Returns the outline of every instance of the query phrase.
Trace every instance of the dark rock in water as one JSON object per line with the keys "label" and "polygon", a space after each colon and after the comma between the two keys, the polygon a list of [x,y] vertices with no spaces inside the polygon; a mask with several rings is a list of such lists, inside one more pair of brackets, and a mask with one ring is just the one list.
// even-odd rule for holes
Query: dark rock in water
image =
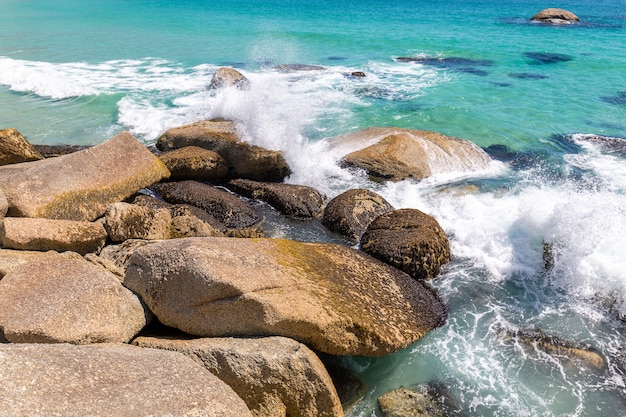
{"label": "dark rock in water", "polygon": [[378,403],[384,417],[445,417],[458,416],[462,415],[460,409],[454,402],[450,394],[448,389],[441,384],[436,382],[421,386],[414,390],[403,387],[391,391],[384,394],[378,398]]}
{"label": "dark rock in water", "polygon": [[513,85],[511,83],[497,82],[490,82],[490,84],[500,87],[509,87]]}
{"label": "dark rock in water", "polygon": [[314,71],[325,70],[326,68],[321,66],[302,64],[282,64],[275,67],[275,69],[282,71],[288,72],[303,71]]}
{"label": "dark rock in water", "polygon": [[414,62],[441,68],[451,68],[483,66],[491,66],[495,63],[490,60],[478,60],[459,57],[445,57],[441,58],[433,57],[398,57],[395,61],[402,62]]}
{"label": "dark rock in water", "polygon": [[346,57],[336,56],[330,56],[326,59],[333,61],[347,60],[347,58]]}
{"label": "dark rock in water", "polygon": [[563,54],[552,53],[534,52],[527,52],[523,54],[528,58],[529,58],[538,63],[545,64],[550,64],[563,62],[567,62],[573,60],[573,57]]}
{"label": "dark rock in water", "polygon": [[537,79],[535,80],[542,79],[546,79],[550,77],[542,74],[532,73],[508,73],[508,76],[513,78],[522,79]]}
{"label": "dark rock in water", "polygon": [[556,24],[567,24],[581,21],[575,14],[569,11],[563,9],[555,8],[549,8],[541,11],[533,16],[530,20],[539,22],[543,23]]}
{"label": "dark rock in water", "polygon": [[465,73],[467,73],[479,76],[487,76],[489,73],[486,71],[479,69],[470,67],[468,68],[458,68],[457,71]]}
{"label": "dark rock in water", "polygon": [[366,74],[364,72],[360,71],[355,71],[350,73],[350,75],[353,77],[366,77]]}
{"label": "dark rock in water", "polygon": [[345,413],[348,414],[351,409],[364,399],[368,389],[367,385],[362,381],[350,370],[336,363],[332,359],[328,359],[330,355],[319,354],[320,358],[324,363],[326,369],[332,380],[343,407]]}
{"label": "dark rock in water", "polygon": [[89,146],[69,145],[33,145],[34,148],[45,158],[55,157],[72,153],[83,150],[89,148]]}
{"label": "dark rock in water", "polygon": [[591,143],[600,147],[604,151],[610,154],[615,154],[626,157],[626,138],[612,137],[589,134],[578,134],[567,137],[576,143]]}
{"label": "dark rock in water", "polygon": [[622,105],[626,105],[626,91],[619,91],[617,95],[613,96],[605,96],[601,97],[602,100],[610,104]]}

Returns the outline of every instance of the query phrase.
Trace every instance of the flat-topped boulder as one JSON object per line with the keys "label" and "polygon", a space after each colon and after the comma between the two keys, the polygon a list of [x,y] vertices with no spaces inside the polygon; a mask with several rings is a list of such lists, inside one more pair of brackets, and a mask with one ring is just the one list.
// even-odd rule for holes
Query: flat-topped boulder
{"label": "flat-topped boulder", "polygon": [[110,272],[86,260],[78,254],[69,252],[62,254],[50,252],[12,269],[0,280],[0,332],[4,331],[4,338],[15,343],[69,343],[80,344],[114,342],[127,342],[139,332],[146,324],[146,313],[137,296],[123,286],[118,278]]}
{"label": "flat-topped boulder", "polygon": [[288,416],[293,417],[343,417],[342,406],[332,381],[324,366],[316,354],[304,345],[294,340],[282,337],[244,338],[203,338],[190,340],[152,337],[137,337],[132,344],[143,347],[164,349],[182,353],[194,359],[209,371],[230,386],[245,402],[256,417]]}
{"label": "flat-topped boulder", "polygon": [[387,127],[375,127],[330,139],[330,147],[347,150],[341,161],[344,166],[364,169],[373,181],[400,181],[406,179],[420,180],[436,174],[452,172],[467,172],[485,169],[491,161],[490,157],[479,147],[471,142],[435,132]]}
{"label": "flat-topped boulder", "polygon": [[0,344],[0,367],[2,374],[0,389],[0,415],[7,416],[29,415],[52,416],[107,416],[249,417],[253,417],[244,402],[223,382],[192,360],[179,353],[119,344],[80,346],[61,344]]}
{"label": "flat-topped boulder", "polygon": [[563,9],[557,8],[548,8],[539,12],[532,17],[530,21],[536,21],[544,23],[559,24],[565,24],[577,22],[581,21],[575,14],[569,11]]}
{"label": "flat-topped boulder", "polygon": [[289,175],[291,171],[284,157],[282,152],[263,148],[243,142],[239,136],[234,122],[221,119],[215,119],[198,122],[167,130],[157,141],[156,147],[163,151],[167,151],[188,146],[195,146],[214,151],[224,158],[228,167],[228,178],[244,178],[258,181],[279,182]]}
{"label": "flat-topped boulder", "polygon": [[10,271],[19,266],[29,262],[39,257],[46,256],[46,252],[21,250],[5,249],[0,249],[0,280]]}
{"label": "flat-topped boulder", "polygon": [[281,336],[293,338],[319,351],[339,355],[381,356],[402,349],[422,337],[430,330],[440,325],[446,316],[446,307],[431,289],[400,271],[376,260],[362,252],[336,244],[306,243],[277,239],[189,238],[155,242],[137,248],[128,260],[123,284],[139,295],[161,323],[194,335],[205,337],[244,336]]}
{"label": "flat-topped boulder", "polygon": [[5,248],[38,251],[47,251],[51,250],[60,252],[69,251],[85,254],[99,251],[104,245],[108,234],[100,223],[94,222],[32,218],[6,217],[0,224],[0,241]]}
{"label": "flat-topped boulder", "polygon": [[319,192],[313,188],[301,185],[278,183],[264,183],[250,180],[240,179],[227,182],[226,187],[238,194],[243,196],[260,200],[266,202],[284,214],[299,218],[315,218],[321,215],[324,202],[324,196]]}
{"label": "flat-topped boulder", "polygon": [[172,180],[193,180],[212,181],[226,179],[228,174],[228,168],[225,160],[216,152],[196,146],[189,146],[165,152],[159,156],[161,160],[170,171]]}
{"label": "flat-topped boulder", "polygon": [[15,217],[31,217],[72,220],[92,221],[103,215],[109,204],[121,201],[131,196],[141,189],[169,177],[170,173],[162,162],[151,152],[128,132],[123,132],[109,140],[91,148],[58,157],[0,167],[0,181],[9,203],[8,215]]}
{"label": "flat-topped boulder", "polygon": [[12,128],[7,129],[0,129],[0,165],[4,165],[37,160],[43,159],[43,156],[22,136],[20,132]]}

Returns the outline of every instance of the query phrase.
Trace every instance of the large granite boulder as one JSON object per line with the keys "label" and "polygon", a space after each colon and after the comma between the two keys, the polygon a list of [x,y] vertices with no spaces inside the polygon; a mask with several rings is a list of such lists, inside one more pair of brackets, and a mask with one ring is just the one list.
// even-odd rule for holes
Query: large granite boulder
{"label": "large granite boulder", "polygon": [[169,416],[192,417],[252,417],[244,402],[224,383],[190,359],[178,353],[154,349],[144,349],[127,345],[110,344],[83,346],[61,344],[11,345],[0,345],[0,373],[2,380],[0,387],[0,415],[7,416],[29,415],[48,416]]}
{"label": "large granite boulder", "polygon": [[277,183],[265,183],[242,179],[236,179],[227,183],[226,187],[239,194],[247,197],[257,199],[266,202],[284,214],[299,218],[315,218],[321,215],[324,202],[324,196],[316,190],[310,187],[300,185]]}
{"label": "large granite boulder", "polygon": [[65,220],[57,220],[34,218],[7,217],[0,223],[0,241],[3,247],[10,249],[41,251],[47,251],[51,250],[60,252],[71,251],[79,253],[83,255],[99,251],[104,245],[108,234],[100,223],[92,222]]}
{"label": "large granite boulder", "polygon": [[156,242],[137,248],[129,259],[123,284],[139,295],[162,323],[194,335],[208,337],[270,335],[290,337],[311,346],[316,350],[332,354],[380,356],[402,349],[442,323],[446,315],[446,308],[433,291],[402,272],[378,261],[361,252],[336,244],[306,243],[275,239],[188,238]]}
{"label": "large granite boulder", "polygon": [[385,199],[376,193],[365,189],[352,189],[341,194],[329,201],[324,210],[322,218],[322,224],[331,231],[338,233],[347,237],[354,242],[358,242],[370,223],[376,218],[382,214],[394,209]]}
{"label": "large granite boulder", "polygon": [[16,129],[11,128],[7,129],[0,129],[0,165],[4,165],[37,160],[43,159],[43,157]]}
{"label": "large granite boulder", "polygon": [[343,417],[342,406],[329,374],[316,354],[304,345],[294,340],[282,337],[248,338],[205,338],[189,340],[149,337],[140,337],[133,341],[134,345],[151,348],[157,348],[176,351],[184,354],[199,362],[209,371],[230,386],[246,403],[248,407],[256,417]]}
{"label": "large granite boulder", "polygon": [[189,146],[165,152],[159,156],[161,160],[170,171],[172,180],[193,180],[212,181],[226,179],[228,174],[228,167],[225,160],[216,152],[196,146]]}
{"label": "large granite boulder", "polygon": [[532,21],[536,21],[544,23],[557,24],[566,24],[575,22],[579,22],[580,20],[575,14],[569,11],[563,9],[555,8],[548,8],[541,11],[534,15],[531,19]]}
{"label": "large granite boulder", "polygon": [[364,169],[373,181],[400,181],[406,179],[420,180],[435,174],[451,172],[460,172],[481,170],[487,167],[491,159],[481,148],[469,141],[443,135],[435,132],[387,127],[375,127],[331,139],[330,146],[351,150],[343,156],[342,163],[346,166]]}
{"label": "large granite boulder", "polygon": [[169,239],[171,234],[170,230],[172,218],[169,210],[165,208],[157,209],[122,202],[109,205],[102,220],[103,226],[112,242],[120,242],[130,239],[144,239],[148,240]]}
{"label": "large granite boulder", "polygon": [[17,343],[56,343],[65,342],[79,344],[110,342],[127,342],[146,325],[146,313],[139,299],[121,284],[116,276],[104,269],[86,260],[78,254],[68,252],[62,255],[54,252],[49,252],[22,265],[12,268],[0,281],[0,329],[7,340]]}
{"label": "large granite boulder", "polygon": [[0,188],[0,220],[3,219],[8,211],[9,205],[8,201],[4,193]]}
{"label": "large granite boulder", "polygon": [[449,241],[447,236],[436,219],[416,209],[401,209],[383,214],[371,223],[362,237],[360,246],[363,251],[382,261],[400,269],[417,279],[432,279],[439,273],[441,266],[451,261]]}
{"label": "large granite boulder", "polygon": [[209,88],[212,89],[217,89],[229,87],[234,87],[238,88],[242,90],[248,90],[250,87],[250,82],[245,76],[235,69],[228,67],[219,67],[215,72],[211,80]]}
{"label": "large granite boulder", "polygon": [[281,151],[270,150],[249,144],[240,140],[234,122],[220,119],[202,121],[168,130],[157,140],[157,148],[163,151],[167,151],[188,146],[196,146],[215,151],[223,157],[227,164],[229,171],[228,178],[244,178],[258,181],[279,182],[289,175],[291,171]]}
{"label": "large granite boulder", "polygon": [[9,272],[15,268],[31,261],[39,257],[43,257],[47,256],[46,252],[5,249],[0,249],[0,280]]}
{"label": "large granite boulder", "polygon": [[129,133],[124,132],[101,144],[85,150],[49,159],[0,167],[0,182],[9,202],[8,215],[16,217],[39,217],[57,219],[91,221],[103,215],[108,205],[126,199],[141,189],[168,177],[170,173],[159,159]]}
{"label": "large granite boulder", "polygon": [[378,397],[378,404],[382,413],[383,417],[447,417],[458,414],[451,414],[445,405],[427,391],[413,390],[402,387],[397,389],[390,391]]}

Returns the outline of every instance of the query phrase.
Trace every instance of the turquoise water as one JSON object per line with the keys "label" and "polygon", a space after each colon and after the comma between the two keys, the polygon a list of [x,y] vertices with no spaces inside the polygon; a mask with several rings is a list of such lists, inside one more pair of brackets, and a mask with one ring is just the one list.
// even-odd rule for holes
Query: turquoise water
{"label": "turquoise water", "polygon": [[[97,144],[126,129],[149,145],[167,128],[215,116],[234,119],[246,141],[284,151],[294,172],[289,181],[315,186],[331,197],[356,185],[378,191],[396,207],[415,207],[436,216],[450,237],[454,260],[433,284],[451,309],[448,323],[404,351],[381,359],[349,358],[342,361],[360,375],[369,386],[366,399],[350,412],[352,416],[377,416],[376,397],[390,389],[433,381],[446,385],[457,404],[468,416],[626,416],[626,385],[623,368],[624,328],[626,281],[626,167],[623,152],[609,152],[584,140],[590,134],[626,138],[626,1],[568,1],[557,6],[576,12],[583,23],[557,27],[529,23],[528,18],[548,5],[533,1],[315,1],[139,1],[1,0],[0,5],[0,127],[16,127],[33,143]],[[470,140],[483,147],[507,146],[490,169],[480,173],[436,177],[427,181],[380,185],[336,166],[339,155],[325,147],[325,138],[373,126],[393,126],[432,130]],[[503,338],[503,331],[537,328],[564,339],[590,345],[606,357],[607,368],[599,371],[573,366],[558,358],[527,351]],[[251,91],[210,92],[206,89],[217,66],[235,66],[251,80]],[[276,225],[272,233],[304,239],[328,239],[321,230]],[[325,70],[287,73],[274,69],[279,64],[323,65]],[[555,269],[545,272],[542,258],[544,241],[555,246]],[[468,184],[478,187],[475,193],[445,192]],[[364,71],[364,79],[347,76],[351,71]]]}

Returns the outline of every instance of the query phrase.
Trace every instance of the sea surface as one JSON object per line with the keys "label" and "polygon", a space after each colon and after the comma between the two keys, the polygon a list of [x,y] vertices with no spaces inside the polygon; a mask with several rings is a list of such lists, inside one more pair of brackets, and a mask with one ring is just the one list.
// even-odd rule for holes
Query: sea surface
{"label": "sea surface", "polygon": [[[284,152],[294,172],[287,181],[317,187],[330,198],[350,188],[365,187],[381,194],[396,207],[415,207],[436,217],[450,238],[453,260],[432,283],[449,307],[448,322],[401,352],[382,358],[343,357],[340,361],[367,384],[365,398],[348,412],[349,417],[381,416],[375,398],[400,386],[417,389],[427,383],[441,388],[460,416],[621,416],[626,415],[626,185],[626,0],[565,0],[558,4],[537,1],[455,0],[247,0],[235,1],[169,0],[0,0],[0,128],[15,127],[34,144],[97,144],[126,129],[149,146],[168,128],[204,119],[222,117],[235,120],[245,141]],[[374,126],[390,126],[431,130],[469,140],[486,149],[495,161],[482,172],[440,175],[421,182],[372,183],[361,173],[338,168],[338,155],[326,146],[326,138]],[[537,332],[593,348],[605,358],[606,366],[598,370],[515,338],[516,331]],[[265,208],[270,235],[307,240],[333,240],[318,224],[279,223],[274,213]],[[250,91],[206,89],[215,70],[222,65],[237,68],[251,80]],[[582,23],[562,26],[531,23],[528,18],[545,7],[562,7],[580,16]],[[282,64],[316,65],[324,69],[286,72],[276,67]],[[550,267],[546,270],[544,248],[548,248]],[[349,76],[353,71],[364,71],[365,77]]]}

